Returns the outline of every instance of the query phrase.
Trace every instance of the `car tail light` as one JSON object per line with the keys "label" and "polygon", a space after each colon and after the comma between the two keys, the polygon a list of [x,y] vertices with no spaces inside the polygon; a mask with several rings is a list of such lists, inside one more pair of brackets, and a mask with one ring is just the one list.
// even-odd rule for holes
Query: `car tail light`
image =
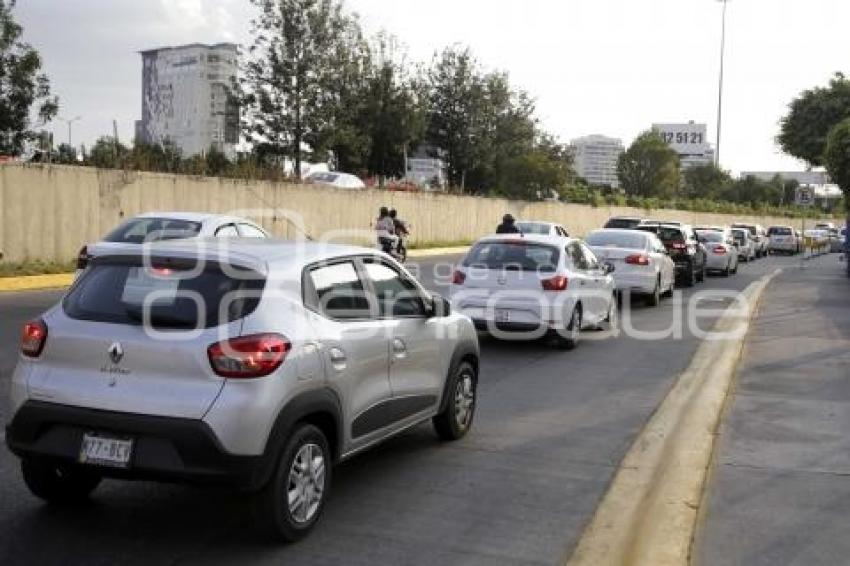
{"label": "car tail light", "polygon": [[466,277],[465,273],[459,270],[454,270],[452,277],[452,284],[459,285],[463,285],[465,281]]}
{"label": "car tail light", "polygon": [[713,247],[713,253],[719,255],[724,255],[728,252],[724,246],[718,246],[720,245]]}
{"label": "car tail light", "polygon": [[635,254],[629,256],[625,258],[625,263],[632,265],[646,266],[650,264],[650,261],[648,256],[641,254]]}
{"label": "car tail light", "polygon": [[564,291],[568,289],[569,281],[566,276],[559,275],[549,279],[543,280],[541,282],[543,290],[548,291]]}
{"label": "car tail light", "polygon": [[275,334],[258,334],[236,338],[215,343],[208,348],[208,355],[213,370],[220,376],[231,378],[254,378],[266,376],[275,371],[283,362],[291,347],[291,343],[281,335]]}
{"label": "car tail light", "polygon": [[87,250],[87,246],[83,246],[78,253],[76,265],[76,270],[82,270],[86,269],[90,259],[90,257]]}
{"label": "car tail light", "polygon": [[44,348],[46,342],[48,331],[46,324],[41,319],[27,322],[22,329],[21,346],[21,353],[27,357],[36,358],[40,356]]}

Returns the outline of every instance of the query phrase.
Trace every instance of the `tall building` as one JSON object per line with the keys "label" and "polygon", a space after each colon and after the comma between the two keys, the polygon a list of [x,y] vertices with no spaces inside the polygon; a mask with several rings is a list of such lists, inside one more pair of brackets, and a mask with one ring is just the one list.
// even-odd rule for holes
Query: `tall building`
{"label": "tall building", "polygon": [[712,164],[715,159],[715,151],[708,140],[707,131],[707,126],[691,121],[687,123],[653,124],[652,129],[658,133],[670,146],[679,155],[682,169],[688,169],[696,166]]}
{"label": "tall building", "polygon": [[599,135],[591,135],[572,140],[571,145],[574,161],[574,167],[577,174],[593,186],[608,186],[614,188],[619,188],[619,180],[617,174],[617,162],[619,157],[624,151],[622,140]]}
{"label": "tall building", "polygon": [[231,92],[236,80],[238,65],[238,46],[229,42],[212,45],[195,44],[142,51],[142,119],[136,123],[136,139],[145,143],[162,143],[168,140],[181,149],[184,156],[200,154],[214,147],[232,157],[239,139],[239,106]]}

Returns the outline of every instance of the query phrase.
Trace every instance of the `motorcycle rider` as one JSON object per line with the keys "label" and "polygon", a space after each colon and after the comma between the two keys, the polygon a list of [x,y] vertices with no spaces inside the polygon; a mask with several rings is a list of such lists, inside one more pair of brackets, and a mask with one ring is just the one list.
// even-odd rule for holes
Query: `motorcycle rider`
{"label": "motorcycle rider", "polygon": [[379,215],[375,223],[375,227],[377,238],[382,250],[386,253],[391,254],[396,244],[397,237],[395,235],[395,225],[387,207],[381,207],[379,211]]}
{"label": "motorcycle rider", "polygon": [[406,257],[406,250],[404,246],[404,237],[409,236],[409,231],[405,222],[398,218],[397,211],[394,209],[389,209],[389,217],[393,220],[394,232],[398,239],[396,249],[398,253],[403,257]]}

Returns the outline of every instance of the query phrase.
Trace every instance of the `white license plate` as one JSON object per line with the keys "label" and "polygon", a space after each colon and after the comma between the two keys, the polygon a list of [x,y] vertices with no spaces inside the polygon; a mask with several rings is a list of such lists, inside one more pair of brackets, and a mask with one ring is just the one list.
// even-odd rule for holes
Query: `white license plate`
{"label": "white license plate", "polygon": [[497,309],[495,312],[495,321],[501,323],[506,323],[511,322],[511,310]]}
{"label": "white license plate", "polygon": [[124,468],[128,467],[132,455],[133,439],[122,439],[100,435],[93,433],[85,433],[83,438],[79,455],[79,463]]}

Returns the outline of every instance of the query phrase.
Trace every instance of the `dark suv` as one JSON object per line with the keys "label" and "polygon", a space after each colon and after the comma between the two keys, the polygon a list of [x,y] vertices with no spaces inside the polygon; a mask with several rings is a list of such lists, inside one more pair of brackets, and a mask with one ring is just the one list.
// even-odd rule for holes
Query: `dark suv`
{"label": "dark suv", "polygon": [[687,287],[693,286],[697,281],[701,282],[705,280],[706,270],[707,253],[703,245],[699,242],[696,234],[690,225],[677,225],[658,223],[643,223],[636,229],[653,233],[657,235],[664,245],[675,265],[677,278]]}

